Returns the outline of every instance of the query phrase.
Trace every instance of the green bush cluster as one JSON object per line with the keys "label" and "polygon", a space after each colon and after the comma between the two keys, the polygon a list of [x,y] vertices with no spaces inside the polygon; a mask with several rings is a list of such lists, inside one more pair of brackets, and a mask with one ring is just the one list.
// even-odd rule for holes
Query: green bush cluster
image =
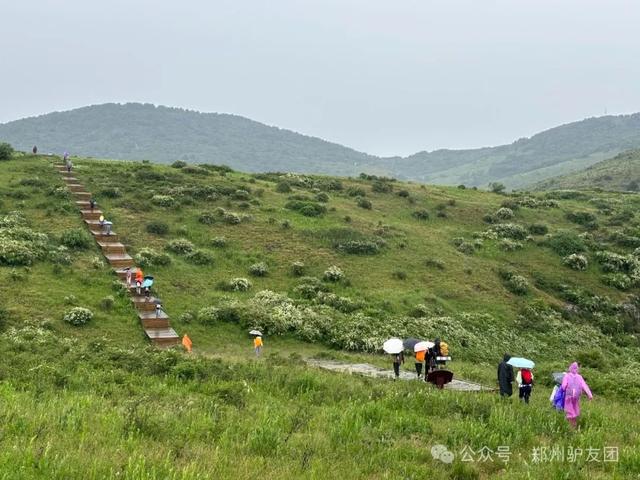
{"label": "green bush cluster", "polygon": [[325,206],[311,201],[305,201],[293,200],[289,201],[285,204],[285,208],[296,211],[300,213],[305,216],[312,217],[317,217],[321,216],[325,214],[327,210]]}
{"label": "green bush cluster", "polygon": [[167,244],[165,248],[170,251],[177,254],[185,255],[194,251],[195,247],[193,243],[186,239],[182,238],[172,240]]}
{"label": "green bush cluster", "polygon": [[71,228],[73,229],[68,229],[62,232],[60,236],[60,243],[69,248],[77,250],[84,250],[92,247],[93,241],[91,237],[84,228]]}
{"label": "green bush cluster", "polygon": [[166,235],[169,231],[169,227],[167,223],[160,221],[150,221],[146,226],[146,231],[153,234],[160,235]]}
{"label": "green bush cluster", "polygon": [[141,248],[135,256],[135,261],[139,266],[144,267],[166,266],[171,264],[171,257],[167,254],[162,252],[158,252],[151,248]]}
{"label": "green bush cluster", "polygon": [[258,277],[262,277],[267,276],[269,272],[269,268],[265,262],[257,262],[259,263],[252,264],[249,268],[249,273],[254,276]]}
{"label": "green bush cluster", "polygon": [[75,326],[81,326],[87,323],[92,320],[93,316],[93,312],[87,308],[79,307],[74,307],[65,313],[63,320],[68,323]]}

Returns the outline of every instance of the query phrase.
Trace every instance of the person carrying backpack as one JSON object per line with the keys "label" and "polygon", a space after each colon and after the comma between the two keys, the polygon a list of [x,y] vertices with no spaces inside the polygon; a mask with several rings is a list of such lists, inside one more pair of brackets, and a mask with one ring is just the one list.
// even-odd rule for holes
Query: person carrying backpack
{"label": "person carrying backpack", "polygon": [[578,372],[578,364],[574,361],[569,368],[569,372],[564,375],[561,387],[564,392],[564,410],[568,421],[573,428],[577,428],[577,420],[580,415],[580,398],[583,391],[591,401],[593,397],[592,392],[583,378]]}
{"label": "person carrying backpack", "polygon": [[518,371],[516,378],[516,381],[519,387],[519,398],[527,404],[529,403],[529,399],[532,391],[533,379],[533,374],[529,369],[523,368]]}
{"label": "person carrying backpack", "polygon": [[423,364],[425,360],[426,352],[426,350],[422,350],[415,353],[415,367],[416,369],[417,377],[420,378],[422,372]]}

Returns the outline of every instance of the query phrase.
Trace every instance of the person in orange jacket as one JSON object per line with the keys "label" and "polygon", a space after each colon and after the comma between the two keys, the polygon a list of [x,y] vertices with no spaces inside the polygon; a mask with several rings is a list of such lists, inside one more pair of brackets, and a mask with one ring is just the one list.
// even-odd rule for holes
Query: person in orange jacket
{"label": "person in orange jacket", "polygon": [[136,294],[139,295],[141,294],[141,287],[144,280],[144,277],[142,269],[139,266],[136,271],[135,278],[136,290]]}
{"label": "person in orange jacket", "polygon": [[417,376],[419,379],[421,376],[422,372],[423,364],[425,360],[426,352],[426,350],[422,350],[415,353],[415,365]]}
{"label": "person in orange jacket", "polygon": [[263,341],[261,336],[256,336],[254,339],[254,350],[257,357],[259,357],[260,356],[263,345]]}

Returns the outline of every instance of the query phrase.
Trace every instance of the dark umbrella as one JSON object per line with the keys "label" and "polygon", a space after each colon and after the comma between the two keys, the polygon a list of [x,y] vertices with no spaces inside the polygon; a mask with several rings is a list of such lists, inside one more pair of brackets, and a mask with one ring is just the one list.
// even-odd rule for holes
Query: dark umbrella
{"label": "dark umbrella", "polygon": [[453,378],[453,374],[451,371],[443,370],[434,370],[428,374],[427,378],[427,382],[431,383],[437,386],[437,388],[442,389],[444,385],[451,382]]}
{"label": "dark umbrella", "polygon": [[403,345],[404,349],[408,350],[413,351],[415,345],[421,341],[420,339],[412,338],[408,338],[404,340],[403,341]]}

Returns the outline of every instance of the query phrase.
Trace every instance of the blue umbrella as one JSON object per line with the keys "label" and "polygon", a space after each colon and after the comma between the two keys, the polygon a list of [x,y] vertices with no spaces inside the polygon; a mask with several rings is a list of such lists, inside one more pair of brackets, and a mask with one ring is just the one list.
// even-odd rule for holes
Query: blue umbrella
{"label": "blue umbrella", "polygon": [[511,359],[507,361],[507,364],[517,368],[522,368],[531,369],[535,367],[535,363],[532,361],[524,358],[516,357],[512,357]]}

